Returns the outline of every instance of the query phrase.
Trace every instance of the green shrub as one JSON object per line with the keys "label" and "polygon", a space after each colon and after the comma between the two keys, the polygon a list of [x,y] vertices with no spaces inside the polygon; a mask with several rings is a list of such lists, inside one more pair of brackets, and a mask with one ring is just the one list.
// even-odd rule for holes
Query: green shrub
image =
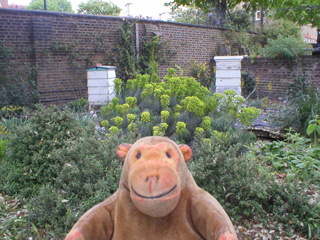
{"label": "green shrub", "polygon": [[208,65],[205,63],[200,63],[196,61],[191,61],[190,64],[189,70],[190,76],[191,76],[201,83],[201,85],[206,87],[209,88],[213,86],[214,84],[214,77],[210,70]]}
{"label": "green shrub", "polygon": [[268,214],[274,220],[282,223],[291,236],[293,231],[302,232],[307,235],[309,230],[314,238],[320,237],[320,220],[319,218],[320,208],[319,204],[310,201],[310,197],[305,190],[309,186],[304,184],[296,182],[280,182],[276,181],[273,175],[265,168],[261,167],[260,161],[255,158],[248,159],[245,155],[241,155],[242,147],[245,142],[238,141],[234,141],[235,136],[222,133],[220,136],[216,135],[209,139],[197,138],[193,143],[193,160],[188,163],[190,169],[198,185],[206,190],[217,198],[232,219],[236,222],[240,222],[246,219],[257,219],[268,226]]}
{"label": "green shrub", "polygon": [[9,141],[8,139],[0,139],[0,164],[1,162],[1,161],[5,155],[6,151],[6,147]]}
{"label": "green shrub", "polygon": [[146,111],[142,113],[141,116],[141,121],[144,123],[148,123],[150,120],[150,113]]}
{"label": "green shrub", "polygon": [[[0,239],[24,239],[28,235],[34,234],[37,230],[34,226],[35,225],[29,226],[27,217],[24,213],[25,209],[19,208],[21,202],[17,199],[14,201],[8,202],[12,199],[5,201],[7,200],[3,198],[0,202]],[[22,214],[15,214],[18,209]]]}
{"label": "green shrub", "polygon": [[270,39],[269,38],[267,45],[261,50],[261,54],[266,57],[274,59],[279,58],[292,59],[296,59],[302,56],[303,55],[310,54],[310,46],[304,42],[303,41],[302,39],[298,39],[293,37],[282,37],[282,36],[274,40]]}
{"label": "green shrub", "polygon": [[[224,93],[212,93],[193,78],[187,77],[178,77],[174,69],[168,69],[168,73],[164,78],[164,82],[155,81],[148,75],[137,75],[137,79],[129,79],[127,82],[123,92],[123,96],[119,95],[105,106],[101,107],[101,116],[110,123],[119,117],[123,118],[123,123],[115,124],[117,128],[109,128],[108,132],[115,134],[119,131],[137,133],[139,132],[142,136],[155,135],[167,136],[175,140],[188,143],[194,138],[196,127],[202,127],[205,131],[205,136],[210,137],[212,131],[216,125],[216,121],[223,116],[228,120],[229,127],[235,127],[236,122],[240,120],[242,124],[250,125],[259,113],[253,108],[241,110],[244,98],[229,90]],[[184,122],[187,127],[178,135],[176,129],[177,122]],[[163,123],[167,123],[169,125],[164,127]]]}
{"label": "green shrub", "polygon": [[130,109],[130,105],[127,103],[125,103],[121,105],[116,105],[115,109],[118,114],[122,116],[126,114],[129,110]]}
{"label": "green shrub", "polygon": [[[242,105],[244,99],[233,91],[228,90],[223,93],[210,93],[208,89],[202,86],[194,78],[177,76],[175,69],[169,69],[167,74],[164,78],[164,82],[155,81],[148,75],[137,75],[136,79],[128,80],[123,93],[123,97],[119,95],[105,106],[101,107],[101,116],[110,123],[119,117],[123,117],[123,122],[116,125],[118,129],[113,128],[109,128],[109,132],[116,133],[121,130],[125,133],[129,131],[139,133],[143,136],[154,135],[163,135],[182,142],[190,142],[194,136],[196,127],[202,127],[205,131],[205,135],[209,137],[218,119],[223,115],[229,120],[229,127],[234,127],[237,120],[244,124],[249,125],[257,116],[258,110],[253,109],[244,109],[241,113]],[[184,122],[187,127],[178,135],[176,129],[177,122]],[[164,127],[163,123],[167,123],[168,127]]]}
{"label": "green shrub", "polygon": [[[133,97],[127,97],[126,100],[126,104],[127,102],[130,106],[131,107],[135,107],[137,103],[137,98]],[[128,88],[128,85],[127,86]]]}
{"label": "green shrub", "polygon": [[[1,177],[1,192],[16,196],[24,200],[29,209],[23,220],[27,220],[18,224],[19,219],[15,217],[16,225],[6,220],[10,225],[19,227],[12,236],[31,237],[42,239],[62,239],[81,215],[94,205],[102,201],[115,192],[118,186],[122,165],[116,154],[116,148],[120,143],[129,142],[135,142],[140,136],[136,134],[116,135],[100,135],[99,131],[93,131],[96,123],[90,118],[80,119],[87,124],[81,123],[79,118],[67,110],[62,111],[53,106],[48,108],[39,106],[33,116],[22,126],[12,129],[9,137],[8,151],[0,165]],[[0,228],[0,238],[2,233],[3,228]],[[85,128],[78,128],[82,124]]]}
{"label": "green shrub", "polygon": [[242,95],[246,98],[256,98],[256,82],[255,80],[250,73],[245,72],[241,72],[241,83],[242,87],[241,89]]}
{"label": "green shrub", "polygon": [[176,128],[176,132],[180,135],[183,133],[186,127],[186,124],[183,122],[177,122]]}
{"label": "green shrub", "polygon": [[161,94],[160,100],[161,98],[161,106],[164,110],[165,109],[169,106],[170,102],[170,96],[166,94],[162,95]]}
{"label": "green shrub", "polygon": [[309,121],[309,123],[308,127],[306,131],[307,135],[312,137],[313,135],[313,143],[317,143],[317,139],[319,143],[320,129],[320,122],[319,115],[315,115],[317,116],[313,119]]}
{"label": "green shrub", "polygon": [[113,122],[114,122],[117,127],[120,128],[121,128],[123,122],[123,118],[118,116],[116,117],[111,119],[112,121]]}
{"label": "green shrub", "polygon": [[86,107],[88,104],[88,100],[83,98],[79,98],[81,99],[78,99],[74,101],[68,103],[69,108],[73,110],[74,111],[78,112],[82,112],[86,111]]}
{"label": "green shrub", "polygon": [[286,135],[286,141],[262,142],[260,147],[255,149],[249,154],[253,154],[257,158],[263,163],[273,167],[277,172],[286,174],[286,179],[289,181],[297,180],[301,180],[306,183],[318,183],[320,180],[320,171],[319,173],[320,165],[320,146],[316,145],[312,145],[310,140],[303,137],[298,133],[291,132],[289,131]]}
{"label": "green shrub", "polygon": [[275,118],[275,123],[279,125],[282,129],[286,129],[291,127],[295,130],[305,135],[310,121],[316,118],[317,115],[320,115],[320,95],[318,89],[308,82],[304,76],[297,75],[294,81],[289,87],[287,95],[288,96],[288,100],[284,108],[281,112],[280,116]]}
{"label": "green shrub", "polygon": [[166,122],[170,115],[170,112],[165,110],[161,111],[161,120],[164,122]]}
{"label": "green shrub", "polygon": [[0,174],[1,190],[10,194],[16,194],[20,193],[27,197],[38,192],[39,187],[47,183],[52,182],[62,168],[63,164],[52,157],[52,153],[65,145],[65,141],[74,139],[80,136],[82,131],[79,126],[78,122],[68,110],[62,111],[55,106],[49,108],[45,108],[39,105],[33,116],[27,121],[25,125],[18,126],[16,130],[9,135],[9,143],[7,146],[7,155],[2,165],[0,165]]}
{"label": "green shrub", "polygon": [[116,94],[118,94],[119,95],[121,90],[122,82],[122,80],[118,78],[117,77],[114,81]]}
{"label": "green shrub", "polygon": [[273,20],[265,24],[264,27],[263,31],[268,39],[276,39],[281,36],[286,38],[287,37],[293,37],[297,39],[301,38],[301,27],[293,22],[287,20],[281,19],[279,20]]}
{"label": "green shrub", "polygon": [[[241,96],[237,95],[235,91],[231,90],[226,90],[223,95],[217,97],[219,98],[221,103],[220,108],[220,110],[225,112],[232,116],[237,116],[240,111],[242,107],[242,103],[244,102],[244,98]],[[214,95],[218,95],[217,93]]]}
{"label": "green shrub", "polygon": [[189,96],[187,97],[181,101],[181,104],[183,108],[192,113],[194,113],[199,116],[203,116],[205,113],[205,103],[198,98],[199,97],[193,96]]}
{"label": "green shrub", "polygon": [[244,107],[246,108],[242,108],[240,113],[239,114],[239,120],[241,124],[247,126],[251,126],[253,122],[253,120],[257,118],[260,114],[262,112],[258,109],[253,107]]}
{"label": "green shrub", "polygon": [[107,128],[108,128],[109,124],[110,123],[106,120],[102,120],[104,121],[101,121],[101,126]]}
{"label": "green shrub", "polygon": [[[2,84],[0,91],[0,107],[5,106],[11,105],[18,106],[24,106],[33,107],[33,105],[39,102],[39,95],[38,88],[36,80],[37,76],[37,71],[35,67],[26,66],[26,69],[17,71],[11,68],[10,70],[12,64],[8,64],[9,67],[1,65],[0,76],[0,80]],[[7,72],[1,70],[8,68],[12,73]],[[1,48],[0,50],[0,56],[1,54]]]}
{"label": "green shrub", "polygon": [[112,135],[102,140],[96,135],[84,138],[79,138],[75,141],[68,141],[65,146],[54,153],[54,157],[60,161],[64,161],[64,165],[53,183],[49,185],[43,186],[39,194],[30,200],[31,209],[32,213],[31,218],[38,226],[43,227],[48,224],[56,227],[55,232],[61,237],[70,230],[75,221],[91,207],[101,202],[112,194],[117,190],[122,168],[121,162],[116,155],[116,148],[121,143],[128,142],[132,143],[136,141],[139,136],[128,135]]}
{"label": "green shrub", "polygon": [[135,121],[136,117],[136,115],[132,114],[127,114],[127,119],[129,123],[133,123]]}
{"label": "green shrub", "polygon": [[109,131],[113,134],[117,134],[119,131],[118,127],[114,126],[111,126],[109,129]]}
{"label": "green shrub", "polygon": [[131,138],[118,140],[116,136],[103,140],[98,140],[98,136],[93,136],[83,139],[80,138],[76,141],[67,142],[65,147],[58,150],[53,153],[55,158],[59,161],[64,162],[64,165],[52,184],[43,186],[38,194],[30,200],[32,215],[32,219],[38,226],[43,227],[47,224],[54,225],[59,233],[65,233],[69,231],[72,225],[84,212],[94,205],[102,201],[116,191],[121,172],[121,163],[116,156],[115,152],[117,145],[121,141],[129,141]]}
{"label": "green shrub", "polygon": [[9,105],[11,106],[5,106],[0,109],[0,117],[7,119],[14,117],[18,117],[22,115],[25,108],[24,108],[20,106],[15,106]]}
{"label": "green shrub", "polygon": [[[141,135],[146,127],[155,135],[167,135],[171,131],[170,136],[182,142],[186,140],[192,144],[193,158],[188,164],[198,185],[206,190],[219,200],[233,220],[240,222],[244,219],[257,220],[267,223],[267,215],[283,224],[288,231],[295,230],[312,236],[318,239],[320,234],[319,206],[311,202],[306,192],[307,186],[297,181],[287,182],[275,182],[273,170],[265,168],[258,155],[244,155],[247,146],[255,140],[254,134],[235,128],[228,124],[223,131],[214,130],[217,125],[215,116],[220,116],[220,112],[216,111],[209,116],[199,117],[194,113],[182,112],[176,119],[172,114],[177,105],[169,105],[169,115],[164,123],[160,111],[158,116],[151,114],[149,122],[144,123],[128,114],[140,116],[140,112],[147,112],[136,107],[130,108],[127,115],[123,117],[123,125],[127,125],[129,131],[112,126],[117,130],[111,134],[106,131],[94,129],[98,121],[90,118],[81,118],[67,111],[61,111],[55,107],[45,108],[39,106],[33,117],[20,126],[10,129],[7,153],[0,165],[1,193],[9,193],[24,199],[29,209],[25,216],[10,218],[0,202],[0,222],[5,217],[5,221],[10,224],[8,228],[0,227],[0,238],[4,231],[16,238],[63,239],[74,223],[83,213],[115,192],[118,186],[122,165],[116,155],[116,147],[123,142],[134,143]],[[46,175],[40,175],[41,163],[51,170],[51,178]],[[294,142],[295,154],[299,156],[300,145]],[[312,154],[315,159],[319,159],[319,150],[315,149]],[[30,172],[35,173],[38,179],[22,174]],[[226,96],[218,94],[215,99],[219,102]],[[119,106],[120,102],[116,99],[111,103]],[[19,182],[13,177],[22,178],[25,182]],[[226,111],[226,116],[235,116],[232,110],[231,115]],[[40,155],[46,162],[39,163]],[[191,129],[196,137],[192,140]],[[13,161],[13,156],[18,156],[17,161]],[[110,114],[116,111],[115,108],[110,110]],[[183,110],[177,106],[178,112]],[[16,228],[15,232],[11,229]]]}

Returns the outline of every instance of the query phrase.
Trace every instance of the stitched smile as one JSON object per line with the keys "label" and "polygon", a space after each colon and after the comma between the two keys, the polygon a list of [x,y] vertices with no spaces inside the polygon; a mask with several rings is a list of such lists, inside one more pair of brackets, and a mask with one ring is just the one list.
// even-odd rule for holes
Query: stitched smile
{"label": "stitched smile", "polygon": [[155,199],[160,198],[169,194],[173,191],[174,191],[177,186],[176,184],[175,186],[168,191],[159,195],[155,196],[144,196],[136,192],[132,186],[131,187],[132,190],[138,197],[146,199]]}

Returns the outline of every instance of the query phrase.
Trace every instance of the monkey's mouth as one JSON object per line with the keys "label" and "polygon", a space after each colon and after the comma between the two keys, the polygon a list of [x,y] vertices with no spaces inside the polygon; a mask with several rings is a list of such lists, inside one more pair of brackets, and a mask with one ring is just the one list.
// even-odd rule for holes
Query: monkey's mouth
{"label": "monkey's mouth", "polygon": [[146,196],[142,195],[135,191],[133,187],[131,185],[131,188],[135,195],[136,195],[141,198],[146,199],[156,199],[161,198],[167,195],[168,195],[176,189],[177,185],[176,185],[171,188],[171,189],[164,193],[154,196]]}

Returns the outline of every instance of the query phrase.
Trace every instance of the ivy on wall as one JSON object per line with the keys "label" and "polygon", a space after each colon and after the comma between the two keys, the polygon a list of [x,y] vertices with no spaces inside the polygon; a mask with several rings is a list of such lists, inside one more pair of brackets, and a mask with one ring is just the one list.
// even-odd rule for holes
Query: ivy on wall
{"label": "ivy on wall", "polygon": [[7,46],[4,42],[0,42],[0,102],[0,106],[10,105],[23,106],[28,106],[33,104],[39,101],[38,87],[36,79],[37,77],[37,72],[36,68],[27,63],[22,63],[22,68],[17,70],[12,67],[14,63],[14,53],[11,47]]}
{"label": "ivy on wall", "polygon": [[121,66],[120,69],[119,74],[119,78],[125,80],[134,78],[137,74],[138,73],[138,69],[137,52],[135,48],[135,40],[134,25],[128,21],[126,19],[120,27],[119,26],[120,35],[118,39],[117,40],[117,45],[116,43],[118,55],[118,65]]}
{"label": "ivy on wall", "polygon": [[172,57],[177,53],[170,50],[169,45],[171,41],[163,41],[159,36],[149,37],[146,36],[146,32],[144,32],[141,38],[141,46],[138,53],[135,45],[136,41],[135,32],[136,31],[135,26],[136,22],[132,22],[125,20],[119,28],[120,35],[117,41],[118,63],[120,67],[119,74],[119,78],[125,80],[132,79],[138,74],[145,74],[152,75],[158,73],[159,63],[168,63]]}

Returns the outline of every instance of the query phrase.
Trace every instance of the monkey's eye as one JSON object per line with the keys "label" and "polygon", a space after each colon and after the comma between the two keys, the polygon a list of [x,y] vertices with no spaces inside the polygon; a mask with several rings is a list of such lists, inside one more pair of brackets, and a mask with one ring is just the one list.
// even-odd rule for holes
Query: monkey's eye
{"label": "monkey's eye", "polygon": [[136,156],[137,160],[138,159],[141,157],[141,153],[138,153]]}
{"label": "monkey's eye", "polygon": [[169,158],[171,158],[171,155],[167,152],[166,151],[166,156]]}

